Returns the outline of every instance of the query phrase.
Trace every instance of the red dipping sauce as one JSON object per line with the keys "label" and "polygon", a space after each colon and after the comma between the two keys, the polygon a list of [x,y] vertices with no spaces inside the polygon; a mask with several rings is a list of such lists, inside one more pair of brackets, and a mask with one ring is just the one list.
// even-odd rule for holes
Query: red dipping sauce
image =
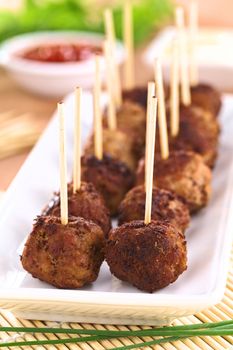
{"label": "red dipping sauce", "polygon": [[93,55],[102,53],[101,47],[96,46],[84,43],[72,44],[65,43],[63,44],[46,44],[34,47],[24,51],[17,56],[30,60],[37,61],[55,63],[74,62],[78,62],[83,61],[89,59]]}

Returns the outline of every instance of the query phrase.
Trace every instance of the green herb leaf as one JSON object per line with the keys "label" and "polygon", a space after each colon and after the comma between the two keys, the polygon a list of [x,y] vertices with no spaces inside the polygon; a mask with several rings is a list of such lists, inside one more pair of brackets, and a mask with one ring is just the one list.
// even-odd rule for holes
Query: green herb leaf
{"label": "green herb leaf", "polygon": [[[5,11],[0,11],[0,41],[4,40],[10,37],[18,34],[43,30],[79,30],[100,32],[104,32],[103,13],[103,7],[95,5],[90,6],[83,0],[46,0],[42,1],[34,0],[26,0],[24,8],[17,13],[13,13]],[[153,35],[154,31],[168,22],[171,17],[172,9],[171,0],[142,0],[135,3],[133,15],[134,21],[135,40],[136,44],[140,44],[150,36]],[[122,9],[119,5],[114,8],[114,17],[116,25],[117,36],[121,39],[122,33]]]}

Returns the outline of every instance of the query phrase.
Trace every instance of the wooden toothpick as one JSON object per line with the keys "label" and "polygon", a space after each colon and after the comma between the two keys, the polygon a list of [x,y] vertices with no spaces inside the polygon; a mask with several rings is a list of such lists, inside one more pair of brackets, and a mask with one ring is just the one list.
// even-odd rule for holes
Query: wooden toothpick
{"label": "wooden toothpick", "polygon": [[189,50],[190,76],[190,80],[191,86],[194,86],[198,84],[198,68],[196,54],[197,41],[198,29],[198,5],[197,1],[191,1],[189,11],[189,46],[190,52]]}
{"label": "wooden toothpick", "polygon": [[116,59],[116,54],[115,56],[116,50],[116,38],[114,24],[112,10],[108,9],[107,8],[104,12],[105,31],[107,39],[110,44],[112,58],[113,60],[113,68],[114,82],[113,80],[114,88],[114,94],[115,102],[117,107],[120,107],[122,103],[122,92],[121,85],[119,68]]}
{"label": "wooden toothpick", "polygon": [[144,221],[146,225],[150,223],[151,221],[152,200],[153,186],[153,179],[154,163],[155,145],[156,127],[157,105],[157,99],[154,97],[152,97],[149,119],[148,124],[149,124],[148,128],[149,132],[148,139],[148,154],[147,161],[148,163],[146,167],[148,172],[146,178],[146,194],[145,213],[145,217]]}
{"label": "wooden toothpick", "polygon": [[154,69],[155,73],[155,78],[156,88],[158,100],[158,114],[159,130],[160,140],[161,158],[166,160],[169,156],[168,134],[167,131],[166,111],[165,102],[164,91],[163,80],[162,69],[160,59],[157,58],[155,61],[155,65]]}
{"label": "wooden toothpick", "polygon": [[184,22],[184,12],[183,8],[177,6],[176,11],[176,24],[178,37],[179,59],[179,64],[181,79],[181,100],[183,104],[187,106],[191,103],[190,86],[188,67],[187,52],[187,36],[185,31]]}
{"label": "wooden toothpick", "polygon": [[171,75],[170,73],[170,115],[171,135],[172,137],[176,137],[178,135],[179,131],[179,116],[180,112],[179,105],[179,71],[178,52],[177,43],[174,39],[172,50]]}
{"label": "wooden toothpick", "polygon": [[148,142],[149,138],[149,125],[150,127],[149,121],[151,110],[152,97],[155,96],[155,83],[153,82],[149,82],[148,84],[147,103],[147,113],[146,118],[147,122],[146,127],[146,138],[145,157],[145,189],[147,181],[146,179],[148,172],[147,173],[148,156],[148,150],[149,146]]}
{"label": "wooden toothpick", "polygon": [[59,102],[57,106],[58,107],[59,123],[59,131],[60,161],[60,205],[61,223],[65,226],[68,222],[68,206],[67,185],[67,174],[66,153],[66,144],[65,135],[64,114],[64,106],[63,102]]}
{"label": "wooden toothpick", "polygon": [[73,193],[77,193],[75,192],[80,189],[81,185],[81,107],[82,93],[82,89],[78,86],[75,90],[75,113],[74,134],[74,145],[73,176]]}
{"label": "wooden toothpick", "polygon": [[96,158],[100,159],[100,161],[103,157],[103,145],[102,124],[102,118],[100,102],[101,90],[101,86],[100,65],[100,58],[97,54],[95,57],[95,74],[94,95],[94,151]]}
{"label": "wooden toothpick", "polygon": [[117,126],[116,117],[116,108],[114,98],[114,84],[113,79],[114,77],[112,67],[112,61],[110,44],[107,40],[105,41],[104,42],[104,52],[106,64],[106,71],[107,87],[109,100],[108,103],[108,126],[110,130],[115,130]]}
{"label": "wooden toothpick", "polygon": [[123,31],[124,43],[126,52],[126,56],[124,68],[124,79],[125,87],[126,89],[130,89],[134,88],[135,82],[135,71],[134,54],[133,29],[132,8],[131,0],[124,0],[124,6],[123,27]]}

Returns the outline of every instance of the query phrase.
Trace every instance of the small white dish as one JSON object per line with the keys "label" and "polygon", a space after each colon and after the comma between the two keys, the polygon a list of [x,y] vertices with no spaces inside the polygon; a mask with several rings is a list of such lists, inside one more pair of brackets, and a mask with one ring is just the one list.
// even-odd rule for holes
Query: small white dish
{"label": "small white dish", "polygon": [[[84,42],[88,44],[92,44],[97,46],[101,46],[105,36],[93,33],[69,31],[56,31],[54,32],[41,32],[19,35],[4,42],[0,48],[0,63],[9,73],[16,82],[22,87],[30,92],[49,97],[54,97],[56,98],[65,96],[77,86],[81,86],[87,89],[93,87],[95,67],[93,57],[89,59],[79,62],[57,63],[50,63],[35,61],[16,56],[18,53],[41,44],[72,43],[77,43]],[[116,60],[118,64],[122,64],[124,57],[124,52],[123,45],[118,41],[116,47]],[[104,79],[105,67],[103,56],[100,63],[102,76]]]}
{"label": "small white dish", "polygon": [[[229,28],[228,29],[220,28],[200,28],[198,35],[196,57],[199,70],[200,80],[215,86],[221,90],[226,91],[232,90],[233,86],[232,78],[233,74],[233,30]],[[169,27],[159,33],[150,44],[145,51],[143,55],[143,59],[146,64],[152,67],[155,57],[162,56],[165,78],[169,81],[169,72],[171,57],[171,44],[176,30],[172,27]]]}
{"label": "small white dish", "polygon": [[[176,282],[152,294],[142,292],[130,285],[122,282],[111,276],[106,262],[102,265],[98,279],[94,283],[79,290],[67,290],[57,289],[34,278],[23,270],[19,256],[26,238],[32,229],[33,220],[43,209],[59,186],[58,131],[58,120],[55,116],[19,172],[6,194],[0,208],[0,308],[10,309],[16,316],[33,319],[53,320],[116,324],[147,324],[152,325],[167,324],[176,318],[193,314],[213,305],[220,301],[224,294],[232,242],[233,212],[233,118],[233,96],[225,96],[223,108],[220,118],[222,130],[219,151],[219,157],[213,173],[213,194],[209,205],[198,214],[192,218],[191,225],[186,234],[188,250],[188,269],[180,276]],[[67,150],[68,172],[71,179],[72,173],[73,132],[74,99],[72,95],[65,100],[65,111],[67,130]],[[88,93],[84,93],[81,113],[82,119],[82,142],[85,142],[92,128],[92,96]]]}

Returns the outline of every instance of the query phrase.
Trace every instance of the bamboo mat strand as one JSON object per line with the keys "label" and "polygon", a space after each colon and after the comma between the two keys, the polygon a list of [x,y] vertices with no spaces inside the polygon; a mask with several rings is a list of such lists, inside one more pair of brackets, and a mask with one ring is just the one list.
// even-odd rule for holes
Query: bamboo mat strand
{"label": "bamboo mat strand", "polygon": [[[231,264],[231,269],[229,272],[224,298],[219,304],[195,315],[181,318],[174,321],[172,325],[183,325],[196,324],[202,322],[216,322],[233,319],[233,269]],[[222,350],[229,349],[233,344],[233,336],[204,336],[202,337],[195,337],[188,339],[178,340],[174,342],[145,347],[144,350]],[[49,322],[24,320],[18,319],[10,312],[6,310],[0,310],[0,326],[7,326],[40,327],[61,327],[78,329],[119,330],[136,330],[152,328],[147,326],[123,326],[88,324]],[[145,337],[123,338],[117,339],[108,339],[86,343],[72,344],[62,345],[64,344],[54,345],[36,346],[14,347],[15,350],[33,350],[31,349],[40,350],[106,350],[121,346],[134,344],[153,340],[152,337],[147,336]],[[46,340],[61,339],[73,337],[77,337],[77,335],[59,334],[18,334],[10,332],[0,332],[0,341],[5,341],[16,340],[20,341],[25,340]],[[231,257],[231,263],[233,260],[233,253]]]}

